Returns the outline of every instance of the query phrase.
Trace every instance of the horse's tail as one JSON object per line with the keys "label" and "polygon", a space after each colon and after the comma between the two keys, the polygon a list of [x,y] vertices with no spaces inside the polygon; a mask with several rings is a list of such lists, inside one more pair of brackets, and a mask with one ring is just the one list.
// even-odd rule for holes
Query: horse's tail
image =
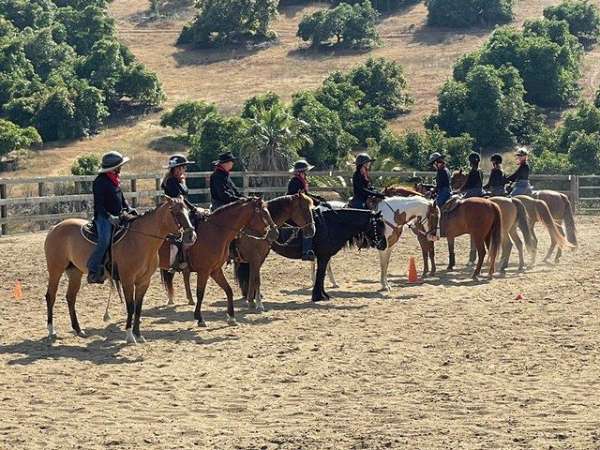
{"label": "horse's tail", "polygon": [[542,200],[536,200],[536,210],[540,218],[546,227],[550,235],[551,239],[555,242],[558,247],[562,249],[570,248],[574,246],[566,240],[564,236],[560,233],[556,224],[551,214],[548,206],[546,202]]}
{"label": "horse's tail", "polygon": [[249,286],[250,272],[250,267],[249,263],[245,262],[235,262],[234,266],[234,270],[235,278],[243,294],[246,295]]}
{"label": "horse's tail", "polygon": [[520,200],[516,198],[512,198],[512,203],[516,206],[517,212],[517,224],[523,235],[526,247],[529,253],[531,253],[535,250],[536,244],[533,237],[526,208]]}
{"label": "horse's tail", "polygon": [[494,217],[489,235],[490,239],[489,257],[490,265],[490,274],[493,274],[495,270],[495,262],[499,252],[502,246],[502,217],[500,207],[493,202]]}
{"label": "horse's tail", "polygon": [[565,212],[564,219],[566,231],[567,239],[575,248],[578,244],[576,236],[576,229],[575,224],[571,202],[567,196],[563,194],[563,201],[565,204]]}
{"label": "horse's tail", "polygon": [[161,280],[167,294],[169,301],[172,301],[174,298],[174,286],[173,288],[174,273],[164,269],[160,269],[161,276]]}

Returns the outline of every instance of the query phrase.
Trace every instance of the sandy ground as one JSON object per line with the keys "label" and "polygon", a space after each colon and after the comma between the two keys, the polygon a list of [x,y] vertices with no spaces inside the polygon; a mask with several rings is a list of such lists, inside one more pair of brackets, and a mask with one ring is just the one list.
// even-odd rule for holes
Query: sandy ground
{"label": "sandy ground", "polygon": [[[392,293],[379,293],[377,252],[344,252],[333,261],[341,288],[330,290],[335,300],[315,306],[309,302],[308,265],[270,256],[264,271],[264,289],[268,311],[262,314],[251,313],[237,301],[239,327],[226,326],[223,296],[212,283],[205,302],[209,329],[197,329],[180,290],[176,307],[167,307],[158,279],[153,282],[145,304],[143,330],[148,343],[135,346],[124,345],[123,310],[118,301],[112,306],[113,324],[101,321],[108,288],[83,287],[78,305],[80,321],[91,337],[83,339],[71,335],[65,300],[57,301],[56,322],[61,339],[51,346],[46,343],[44,233],[1,238],[0,312],[0,449],[131,449],[241,448],[245,449],[514,448],[600,448],[598,312],[599,269],[597,232],[600,218],[579,217],[580,250],[567,254],[558,267],[539,266],[524,274],[509,273],[506,278],[474,284],[463,270],[439,276],[420,286],[405,285],[408,255],[419,255],[413,236],[406,236],[392,258]],[[24,298],[17,302],[10,293],[17,277],[23,280]],[[446,260],[445,244],[439,244],[437,261],[442,269]],[[466,260],[465,238],[459,244],[459,260]],[[526,299],[514,300],[520,292]]]}

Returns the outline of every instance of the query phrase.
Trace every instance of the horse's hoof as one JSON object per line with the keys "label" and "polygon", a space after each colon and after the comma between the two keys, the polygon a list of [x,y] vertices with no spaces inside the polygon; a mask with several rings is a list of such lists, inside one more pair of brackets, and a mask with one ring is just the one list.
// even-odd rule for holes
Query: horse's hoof
{"label": "horse's hoof", "polygon": [[261,303],[256,305],[256,311],[261,313],[265,311],[265,308],[263,304]]}
{"label": "horse's hoof", "polygon": [[333,284],[332,287],[334,289],[336,289],[340,287],[338,284]]}
{"label": "horse's hoof", "polygon": [[207,323],[203,320],[198,320],[197,325],[198,327],[207,328]]}
{"label": "horse's hoof", "polygon": [[479,281],[479,279],[478,275],[472,275],[472,280],[475,281]]}
{"label": "horse's hoof", "polygon": [[167,303],[168,306],[173,305],[175,304],[173,300],[174,299],[169,299]]}
{"label": "horse's hoof", "polygon": [[78,331],[74,330],[74,334],[79,337],[84,338],[88,337],[86,336],[88,335],[84,332],[86,331],[80,330]]}
{"label": "horse's hoof", "polygon": [[137,342],[135,338],[131,329],[130,330],[126,330],[126,340],[127,344],[137,344]]}
{"label": "horse's hoof", "polygon": [[230,317],[232,316],[227,315],[227,324],[230,326],[238,326],[238,322],[236,321],[235,317]]}
{"label": "horse's hoof", "polygon": [[253,301],[248,301],[247,304],[249,309],[256,310],[257,308],[257,304]]}
{"label": "horse's hoof", "polygon": [[446,271],[451,272],[455,269],[454,268],[453,266],[448,266],[446,269]]}
{"label": "horse's hoof", "polygon": [[188,300],[188,305],[190,305],[194,306],[195,304],[196,303],[192,300]]}
{"label": "horse's hoof", "polygon": [[141,335],[140,335],[136,337],[136,341],[139,343],[146,343],[146,339]]}

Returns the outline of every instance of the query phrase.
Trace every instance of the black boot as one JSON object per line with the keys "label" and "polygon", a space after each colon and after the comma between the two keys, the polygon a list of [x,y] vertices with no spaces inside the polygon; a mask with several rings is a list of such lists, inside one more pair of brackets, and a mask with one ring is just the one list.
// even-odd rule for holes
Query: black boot
{"label": "black boot", "polygon": [[87,280],[88,284],[103,284],[105,280],[101,273],[100,274],[93,272],[89,272],[87,276]]}

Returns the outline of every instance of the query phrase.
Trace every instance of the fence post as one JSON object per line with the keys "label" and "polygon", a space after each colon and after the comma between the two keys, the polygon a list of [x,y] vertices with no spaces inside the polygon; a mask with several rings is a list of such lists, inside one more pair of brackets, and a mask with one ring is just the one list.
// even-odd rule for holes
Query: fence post
{"label": "fence post", "polygon": [[[132,193],[136,193],[137,191],[137,179],[133,178],[135,179],[131,179],[131,191]],[[132,200],[132,206],[133,208],[137,208],[138,204],[138,199],[137,197],[133,197]]]}
{"label": "fence post", "polygon": [[[45,183],[43,182],[39,182],[38,185],[38,197],[44,197],[45,195]],[[39,206],[39,210],[41,216],[47,214],[49,209],[47,204],[43,203],[42,202]],[[47,228],[47,223],[43,222],[40,222],[39,225],[40,230],[43,230]]]}
{"label": "fence post", "polygon": [[243,189],[242,189],[244,196],[248,196],[249,194],[249,188],[250,184],[249,179],[250,178],[245,172],[242,176],[242,185]]}
{"label": "fence post", "polygon": [[[160,191],[161,187],[161,180],[160,176],[156,176],[155,179],[155,191]],[[158,207],[160,204],[161,200],[161,196],[159,193],[155,198],[155,205]]]}
{"label": "fence post", "polygon": [[572,202],[572,209],[574,213],[579,202],[580,197],[579,190],[580,192],[579,183],[579,176],[577,175],[571,175],[570,178],[570,187]]}
{"label": "fence post", "polygon": [[[2,205],[0,208],[0,218],[5,219],[8,217],[8,209],[7,205]],[[6,199],[7,197],[7,191],[6,184],[0,184],[0,199]],[[4,223],[2,223],[0,236],[3,235],[7,235],[8,233],[8,224]]]}

